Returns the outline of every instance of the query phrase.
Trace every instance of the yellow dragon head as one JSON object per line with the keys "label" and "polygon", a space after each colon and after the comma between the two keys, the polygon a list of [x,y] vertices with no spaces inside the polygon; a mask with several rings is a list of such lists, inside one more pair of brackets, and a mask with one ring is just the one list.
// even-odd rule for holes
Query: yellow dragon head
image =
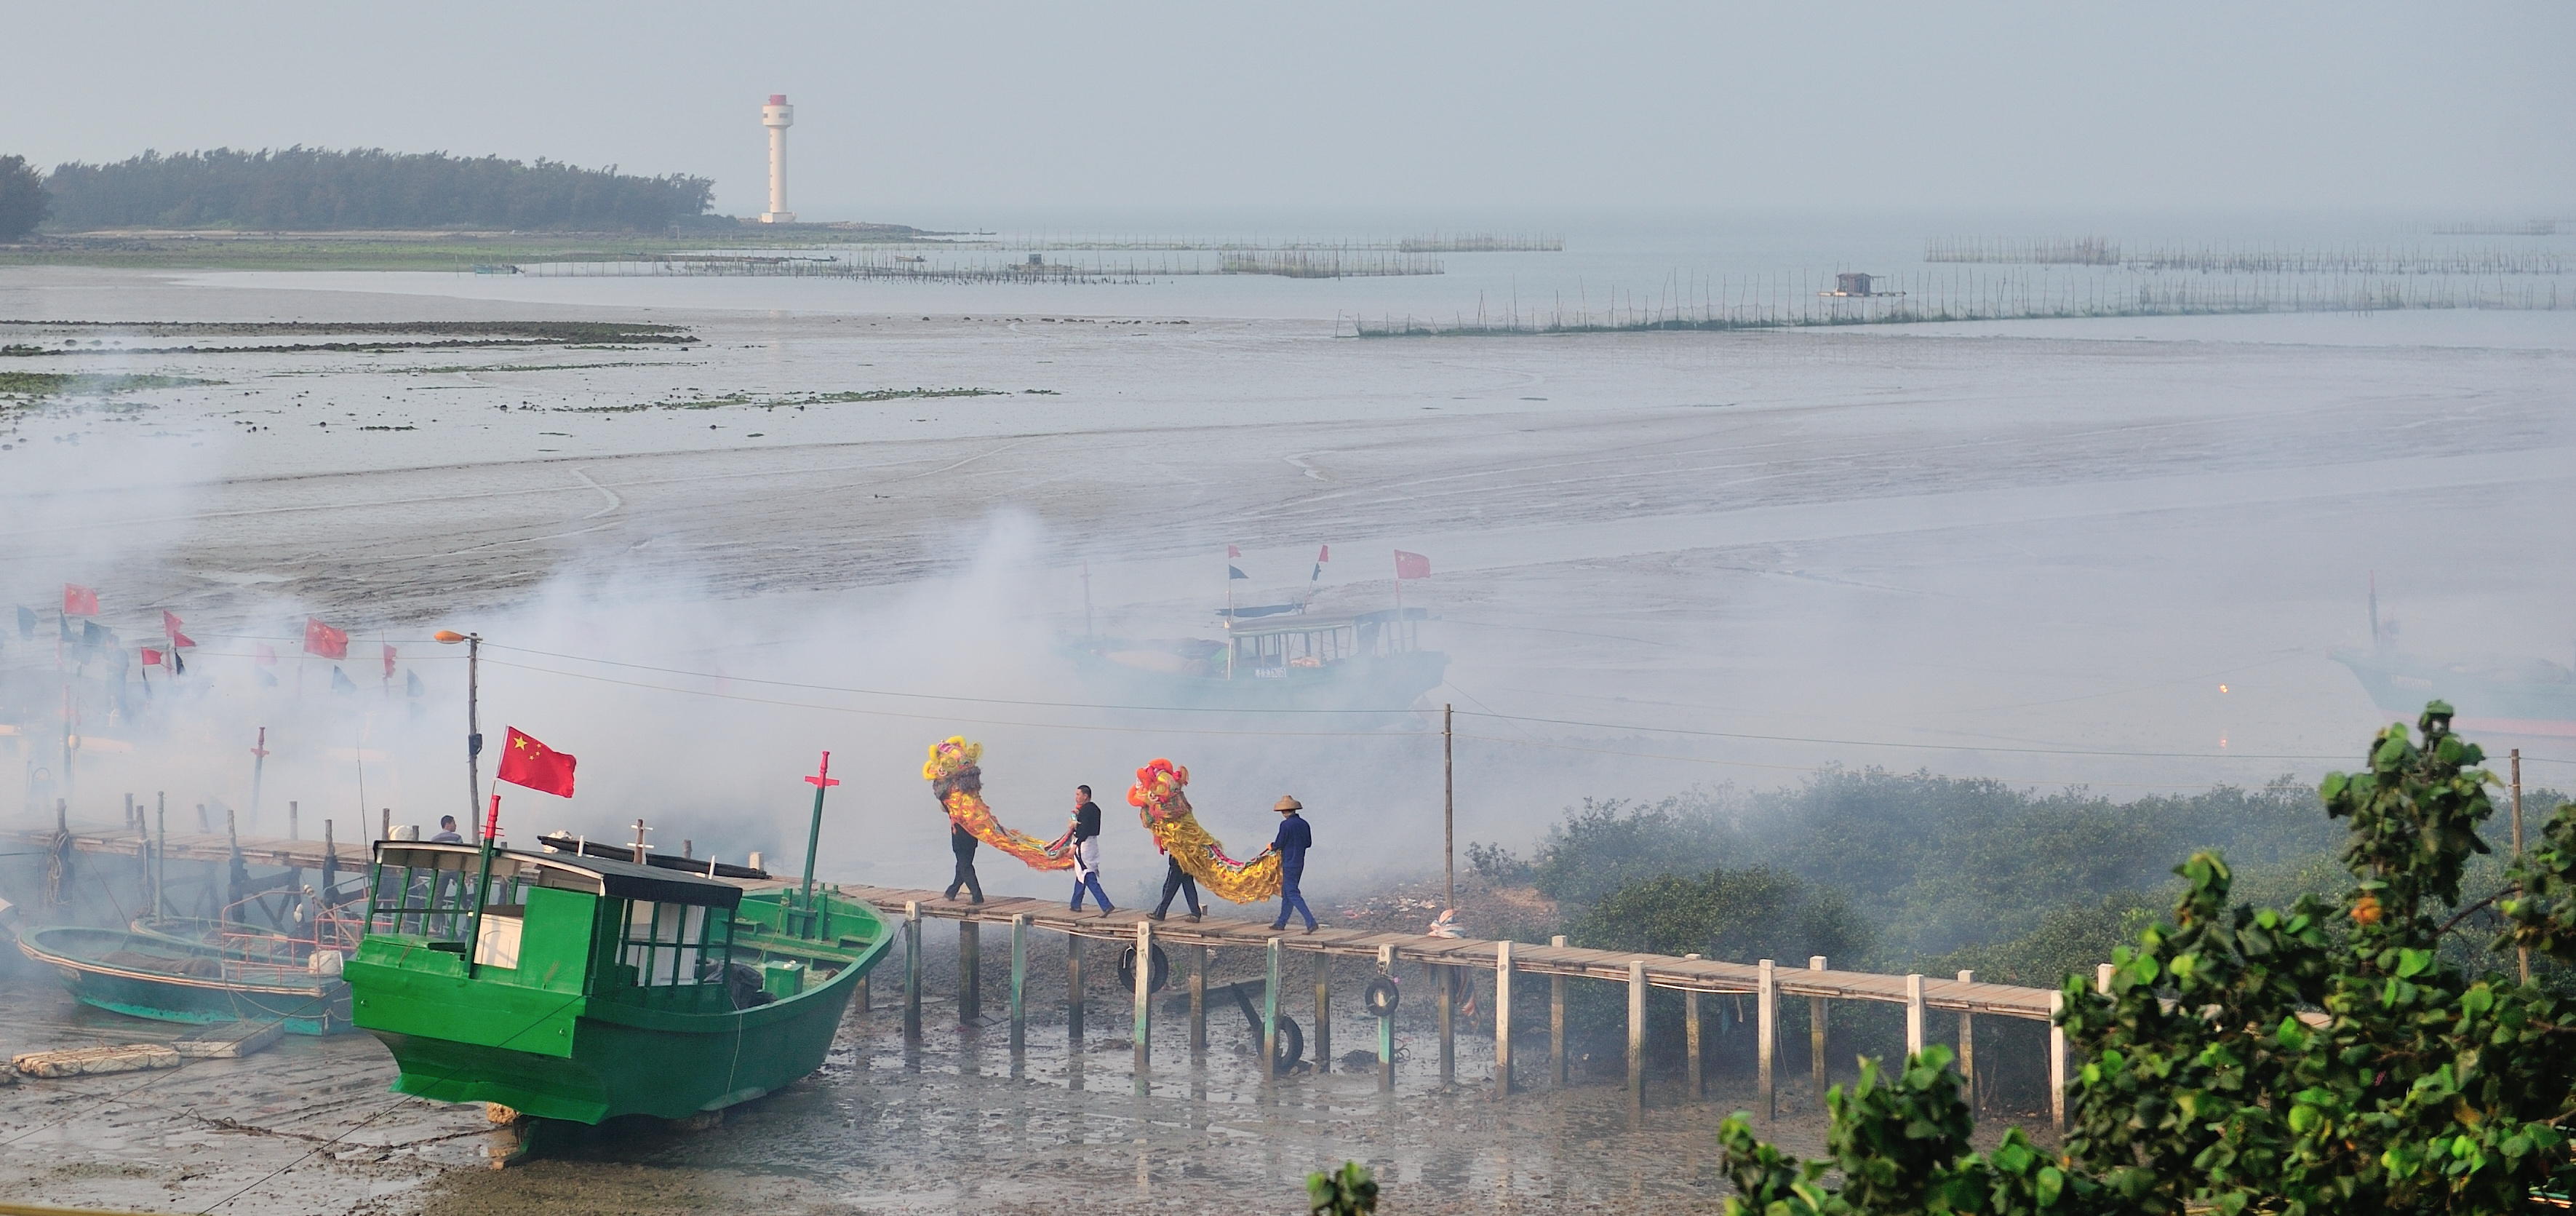
{"label": "yellow dragon head", "polygon": [[933,783],[935,795],[943,805],[952,791],[980,792],[980,767],[981,745],[967,740],[961,736],[952,736],[929,747],[922,773],[923,779]]}
{"label": "yellow dragon head", "polygon": [[1127,800],[1140,811],[1140,817],[1149,829],[1158,821],[1166,822],[1189,815],[1191,809],[1183,789],[1188,782],[1188,770],[1161,757],[1136,771],[1136,781],[1128,793]]}

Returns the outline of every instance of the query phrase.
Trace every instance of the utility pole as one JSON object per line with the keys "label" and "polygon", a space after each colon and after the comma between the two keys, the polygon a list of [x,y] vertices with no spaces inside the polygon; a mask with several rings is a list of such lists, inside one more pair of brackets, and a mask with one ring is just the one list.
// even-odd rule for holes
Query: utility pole
{"label": "utility pole", "polygon": [[433,639],[442,644],[466,643],[468,647],[468,731],[467,740],[469,783],[469,823],[483,810],[479,779],[479,755],[484,740],[479,730],[479,634],[461,634],[448,630],[440,630],[433,634]]}
{"label": "utility pole", "polygon": [[1454,860],[1454,740],[1453,726],[1454,704],[1444,703],[1443,718],[1444,796],[1444,910],[1454,910],[1456,906]]}

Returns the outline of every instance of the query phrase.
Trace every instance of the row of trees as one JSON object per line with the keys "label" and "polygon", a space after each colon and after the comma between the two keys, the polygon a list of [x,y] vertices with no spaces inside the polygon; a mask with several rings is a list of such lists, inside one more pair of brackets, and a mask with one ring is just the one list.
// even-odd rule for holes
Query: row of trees
{"label": "row of trees", "polygon": [[[74,230],[127,227],[215,227],[300,230],[439,228],[608,231],[650,231],[698,221],[710,210],[713,183],[707,178],[678,175],[645,177],[542,160],[536,162],[388,152],[380,149],[329,150],[299,147],[251,152],[229,149],[163,155],[154,151],[111,164],[66,163],[43,180],[55,227]],[[0,208],[7,198],[7,173],[0,173]],[[5,211],[0,211],[0,239],[9,239]]]}
{"label": "row of trees", "polygon": [[49,214],[50,198],[40,177],[21,155],[0,157],[0,243],[17,241],[36,228]]}

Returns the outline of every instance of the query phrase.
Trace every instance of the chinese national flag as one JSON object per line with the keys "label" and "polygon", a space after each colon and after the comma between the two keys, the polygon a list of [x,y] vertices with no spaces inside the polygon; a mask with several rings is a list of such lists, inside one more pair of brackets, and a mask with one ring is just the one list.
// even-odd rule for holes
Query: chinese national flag
{"label": "chinese national flag", "polygon": [[576,758],[570,754],[557,752],[513,727],[506,729],[506,742],[496,776],[498,780],[561,797],[572,797],[574,790]]}
{"label": "chinese national flag", "polygon": [[1396,578],[1401,579],[1418,579],[1430,577],[1431,571],[1428,556],[1400,551],[1395,551],[1394,557]]}
{"label": "chinese national flag", "polygon": [[63,593],[62,612],[67,616],[95,616],[100,612],[97,594],[93,589],[77,585],[65,584]]}
{"label": "chinese national flag", "polygon": [[345,631],[331,627],[317,619],[309,616],[304,631],[304,651],[327,659],[344,660],[348,657],[348,635]]}

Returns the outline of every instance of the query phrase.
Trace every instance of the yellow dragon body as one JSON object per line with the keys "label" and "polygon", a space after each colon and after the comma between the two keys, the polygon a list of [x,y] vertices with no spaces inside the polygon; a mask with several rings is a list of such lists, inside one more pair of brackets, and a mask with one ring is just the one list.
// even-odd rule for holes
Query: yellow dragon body
{"label": "yellow dragon body", "polygon": [[1141,822],[1165,851],[1209,893],[1234,903],[1254,903],[1276,898],[1282,889],[1281,861],[1277,855],[1266,851],[1249,861],[1237,861],[1226,854],[1217,840],[1197,820],[1184,791],[1188,778],[1187,770],[1159,757],[1137,771],[1137,779],[1128,794],[1128,801],[1139,810]]}
{"label": "yellow dragon body", "polygon": [[1075,863],[1071,828],[1052,842],[1002,826],[982,797],[979,761],[982,746],[959,737],[951,737],[931,746],[922,774],[952,822],[982,842],[1012,856],[1036,870],[1070,870]]}

